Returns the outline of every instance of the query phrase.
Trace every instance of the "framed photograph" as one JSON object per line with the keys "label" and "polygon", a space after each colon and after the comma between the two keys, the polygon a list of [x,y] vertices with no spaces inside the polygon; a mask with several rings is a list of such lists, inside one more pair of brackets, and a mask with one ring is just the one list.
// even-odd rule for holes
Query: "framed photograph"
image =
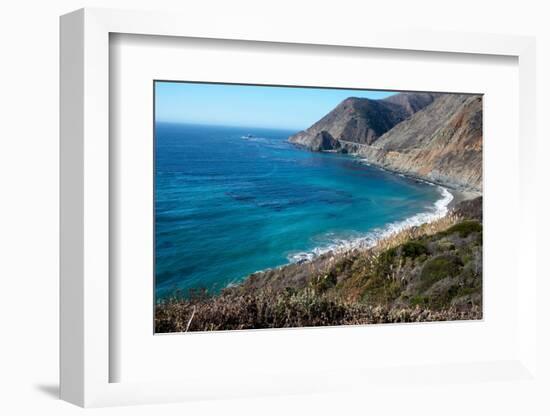
{"label": "framed photograph", "polygon": [[473,389],[504,381],[536,384],[536,285],[534,219],[529,213],[535,193],[531,180],[534,173],[534,39],[511,36],[386,31],[332,33],[325,31],[278,30],[274,24],[235,35],[229,23],[206,29],[185,15],[86,9],[61,17],[61,397],[80,406],[92,406],[337,391],[385,390],[383,384],[406,390],[409,384],[461,382]]}
{"label": "framed photograph", "polygon": [[202,83],[158,80],[154,82],[155,226],[155,333],[349,325],[482,319],[482,94],[379,91],[352,89]]}

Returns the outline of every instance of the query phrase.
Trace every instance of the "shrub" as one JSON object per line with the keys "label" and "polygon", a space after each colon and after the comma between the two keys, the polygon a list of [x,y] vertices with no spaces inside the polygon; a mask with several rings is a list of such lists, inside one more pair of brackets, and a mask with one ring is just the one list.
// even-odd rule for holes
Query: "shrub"
{"label": "shrub", "polygon": [[252,294],[224,294],[195,303],[180,299],[158,303],[155,309],[155,333],[176,332],[297,327],[404,322],[419,322],[470,319],[478,319],[482,317],[481,310],[476,304],[462,311],[452,308],[439,311],[426,308],[420,301],[416,308],[394,308],[386,306],[373,306],[339,300],[327,295],[316,295],[310,288],[291,294],[280,294],[267,290],[261,290]]}
{"label": "shrub", "polygon": [[413,306],[423,306],[427,304],[428,302],[428,298],[422,295],[416,295],[412,297],[411,296],[410,303]]}
{"label": "shrub", "polygon": [[427,247],[423,242],[415,241],[410,241],[401,245],[401,254],[405,257],[409,257],[413,259],[421,255],[429,253]]}
{"label": "shrub", "polygon": [[420,276],[423,290],[431,286],[436,282],[446,277],[453,277],[459,274],[463,265],[463,264],[459,257],[451,255],[441,255],[429,260],[425,263]]}
{"label": "shrub", "polygon": [[336,275],[333,273],[327,273],[329,274],[320,275],[312,278],[310,282],[310,286],[315,292],[319,293],[323,293],[336,285],[337,281]]}
{"label": "shrub", "polygon": [[464,238],[472,233],[477,232],[482,232],[482,226],[479,222],[472,220],[467,220],[452,226],[445,231],[439,234],[446,235],[450,235],[454,233],[459,233],[460,238]]}
{"label": "shrub", "polygon": [[397,256],[397,250],[395,247],[384,251],[378,256],[376,267],[376,273],[378,276],[387,277],[391,272],[394,261]]}
{"label": "shrub", "polygon": [[377,305],[384,305],[390,303],[400,296],[402,289],[401,282],[381,276],[375,275],[376,276],[371,276],[363,288],[363,292],[361,298],[362,302],[372,306]]}

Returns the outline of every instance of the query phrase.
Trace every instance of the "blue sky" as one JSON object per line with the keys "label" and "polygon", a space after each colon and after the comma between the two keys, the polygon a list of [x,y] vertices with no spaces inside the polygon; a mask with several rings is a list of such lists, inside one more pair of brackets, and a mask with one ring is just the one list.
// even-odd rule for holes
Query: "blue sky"
{"label": "blue sky", "polygon": [[155,82],[155,108],[157,121],[205,124],[292,129],[300,130],[308,127],[335,107],[340,102],[350,96],[378,99],[395,94],[394,92],[361,90],[280,87],[172,82]]}

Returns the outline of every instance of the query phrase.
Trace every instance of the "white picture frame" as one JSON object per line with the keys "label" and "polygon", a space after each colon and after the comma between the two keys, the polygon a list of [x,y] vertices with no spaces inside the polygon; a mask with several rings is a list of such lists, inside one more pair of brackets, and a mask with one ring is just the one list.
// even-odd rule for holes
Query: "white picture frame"
{"label": "white picture frame", "polygon": [[[533,38],[503,35],[388,30],[384,31],[350,27],[346,32],[331,33],[323,28],[304,31],[299,28],[286,28],[283,32],[276,24],[235,29],[231,22],[217,21],[216,25],[208,26],[185,15],[100,9],[83,9],[61,17],[61,311],[60,368],[61,378],[60,398],[83,407],[180,401],[204,398],[251,396],[266,394],[290,394],[357,389],[361,386],[389,383],[396,374],[429,383],[456,380],[478,384],[487,378],[537,383],[537,329],[536,288],[538,275],[535,266],[536,219],[531,208],[536,202],[535,175],[535,42]],[[110,367],[118,358],[110,348],[110,311],[113,307],[110,288],[110,183],[109,122],[109,36],[116,33],[121,34],[233,40],[290,44],[419,51],[460,54],[504,55],[518,58],[519,65],[519,107],[520,221],[517,250],[518,268],[522,273],[517,296],[518,347],[507,360],[419,365],[413,369],[372,368],[368,370],[343,368],[323,373],[272,374],[261,379],[231,383],[230,375],[221,375],[217,383],[206,377],[174,381],[112,382]]]}

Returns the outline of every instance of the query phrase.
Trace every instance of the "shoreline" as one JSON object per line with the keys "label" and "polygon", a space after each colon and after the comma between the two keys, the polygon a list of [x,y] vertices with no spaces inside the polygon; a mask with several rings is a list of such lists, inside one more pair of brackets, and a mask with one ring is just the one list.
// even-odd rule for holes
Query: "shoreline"
{"label": "shoreline", "polygon": [[465,206],[459,205],[456,211],[459,215],[448,215],[421,226],[403,230],[377,242],[371,249],[324,254],[305,264],[292,264],[251,274],[241,282],[216,294],[200,294],[196,297],[187,298],[177,297],[157,302],[155,308],[155,332],[173,332],[258,329],[362,324],[420,322],[444,320],[482,319],[482,263],[481,238],[482,226],[479,222],[481,203],[473,204],[474,212],[467,201]]}
{"label": "shoreline", "polygon": [[[432,205],[432,211],[426,211],[420,212],[404,219],[388,223],[381,227],[370,230],[361,236],[345,240],[340,240],[326,246],[316,247],[308,251],[292,253],[287,256],[289,262],[283,265],[276,267],[279,268],[284,267],[290,264],[301,264],[308,263],[323,255],[328,254],[338,255],[357,249],[368,249],[374,247],[380,241],[409,228],[416,227],[433,222],[447,215],[451,208],[450,206],[455,199],[455,194],[449,189],[443,186],[432,184],[433,186],[437,186],[441,192],[441,197]],[[466,196],[461,194],[457,198],[463,198]]]}
{"label": "shoreline", "polygon": [[[368,160],[365,156],[358,153],[357,148],[352,151],[348,151],[344,152],[340,149],[323,150],[315,151],[304,145],[290,141],[287,138],[286,142],[299,149],[312,152],[334,154],[340,154],[349,156],[369,166],[413,180],[424,182],[429,184],[443,187],[450,191],[454,195],[456,194],[458,200],[456,203],[482,196],[483,192],[475,188],[459,186],[454,186],[447,183],[439,182],[432,179],[425,178],[412,173],[404,172],[379,165]],[[364,146],[364,144],[356,143],[352,144],[359,147]],[[347,142],[341,140],[339,142],[350,143],[352,142]]]}
{"label": "shoreline", "polygon": [[[448,215],[459,203],[482,196],[482,192],[471,190],[460,190],[452,188],[446,185],[408,174],[388,169],[371,163],[356,153],[348,153],[347,156],[351,156],[359,162],[408,179],[422,182],[439,188],[442,192],[442,197],[433,204],[434,212],[421,212],[400,221],[389,223],[382,227],[371,230],[362,236],[346,240],[341,240],[332,245],[316,247],[306,252],[291,253],[287,256],[288,262],[275,267],[259,270],[227,285],[226,288],[242,285],[253,276],[279,270],[289,266],[310,264],[325,256],[343,256],[355,250],[367,250],[373,248],[383,240],[408,229],[432,223]],[[449,198],[445,193],[449,194],[451,198],[443,207],[437,205]],[[320,153],[340,153],[335,151],[323,151]],[[301,146],[291,143],[291,144],[301,149]]]}
{"label": "shoreline", "polygon": [[[482,192],[474,190],[461,190],[453,188],[447,185],[409,174],[385,168],[376,164],[372,164],[368,160],[357,153],[346,153],[350,156],[362,164],[382,170],[411,180],[423,182],[432,186],[435,186],[442,190],[442,197],[434,203],[435,212],[421,212],[414,215],[403,220],[387,224],[382,227],[374,229],[362,236],[347,240],[342,240],[334,244],[324,247],[316,247],[309,251],[296,253],[287,257],[290,262],[273,268],[254,272],[259,273],[268,270],[278,269],[291,264],[301,264],[310,262],[321,256],[328,254],[341,254],[357,249],[369,249],[376,245],[379,241],[408,228],[416,227],[433,222],[445,216],[455,207],[461,202],[474,199],[477,197],[482,196]],[[340,153],[337,151],[332,150],[330,151],[321,151],[321,153]],[[448,199],[450,194],[450,200],[442,206],[440,204]],[[289,142],[292,145],[302,149],[302,146]],[[292,257],[296,257],[293,262]],[[249,277],[247,276],[243,281]]]}
{"label": "shoreline", "polygon": [[[447,184],[435,181],[412,174],[390,169],[370,162],[368,159],[356,152],[349,152],[344,154],[349,156],[361,163],[371,167],[373,167],[411,180],[423,182],[431,185],[441,187],[445,189],[453,195],[453,200],[449,203],[448,208],[449,210],[455,207],[459,203],[467,200],[471,200],[483,195],[483,192],[475,189],[458,189]],[[287,140],[288,143],[297,148],[302,150],[311,151],[307,147]],[[338,150],[322,150],[318,153],[323,153],[334,154],[343,153]]]}
{"label": "shoreline", "polygon": [[[422,182],[438,188],[442,196],[432,204],[430,211],[423,211],[401,220],[395,221],[373,229],[359,236],[346,239],[341,239],[322,246],[318,246],[306,251],[287,253],[287,262],[276,266],[255,271],[240,278],[234,279],[223,287],[223,290],[244,285],[254,276],[280,270],[289,267],[311,264],[324,257],[344,256],[356,250],[368,250],[374,248],[382,241],[401,232],[435,222],[446,216],[461,202],[481,196],[481,192],[466,190],[458,190],[445,185],[412,175],[388,169],[369,162],[357,154],[349,153],[345,156],[350,156],[358,162],[402,177],[411,180]],[[339,153],[331,151],[321,153]]]}
{"label": "shoreline", "polygon": [[363,156],[357,153],[349,153],[350,156],[371,167],[374,167],[387,172],[416,181],[427,183],[431,185],[443,187],[458,197],[459,202],[466,200],[475,198],[482,195],[482,191],[475,189],[464,189],[455,187],[445,183],[436,181],[413,174],[387,168],[371,162]]}
{"label": "shoreline", "polygon": [[[434,203],[434,208],[437,212],[422,212],[414,215],[403,220],[387,224],[382,228],[372,230],[363,236],[348,240],[342,240],[340,244],[336,246],[332,245],[327,247],[317,247],[304,254],[302,258],[294,261],[290,260],[286,263],[275,267],[259,270],[252,273],[235,282],[228,284],[225,288],[233,288],[247,283],[252,277],[276,271],[290,267],[298,267],[320,261],[324,258],[331,258],[345,256],[356,250],[367,250],[372,249],[377,246],[381,242],[390,238],[409,229],[420,227],[436,222],[445,217],[461,202],[474,199],[482,195],[481,193],[470,191],[461,191],[449,188],[439,184],[412,177],[408,177],[409,179],[420,180],[429,184],[437,187],[442,190],[442,197]],[[452,198],[442,207],[437,205],[449,198],[449,194]],[[397,175],[398,173],[389,171]],[[403,176],[407,175],[399,173]]]}

